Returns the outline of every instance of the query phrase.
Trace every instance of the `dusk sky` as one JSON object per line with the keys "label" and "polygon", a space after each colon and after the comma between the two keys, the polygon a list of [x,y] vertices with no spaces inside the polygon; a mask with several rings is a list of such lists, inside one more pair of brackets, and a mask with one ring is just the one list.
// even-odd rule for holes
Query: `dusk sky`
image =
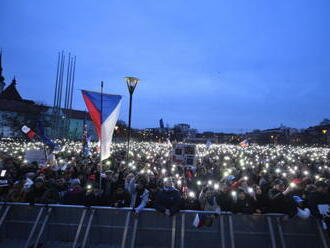
{"label": "dusk sky", "polygon": [[0,47],[3,51],[3,65],[6,84],[16,75],[18,89],[23,97],[50,105],[53,101],[58,51],[64,50],[77,56],[76,76],[73,108],[82,110],[86,109],[79,88],[99,91],[101,79],[105,84],[105,92],[124,95],[120,118],[127,122],[128,110],[128,90],[122,77],[135,76],[142,79],[134,94],[132,124],[135,128],[157,127],[161,118],[170,125],[178,123],[187,123],[201,131],[205,130],[231,132],[278,127],[281,123],[287,126],[301,128],[316,125],[324,118],[330,117],[330,0],[309,1],[305,0],[275,1],[253,0],[168,0],[164,1],[146,0],[99,0],[95,1],[73,0],[24,0],[0,0]]}

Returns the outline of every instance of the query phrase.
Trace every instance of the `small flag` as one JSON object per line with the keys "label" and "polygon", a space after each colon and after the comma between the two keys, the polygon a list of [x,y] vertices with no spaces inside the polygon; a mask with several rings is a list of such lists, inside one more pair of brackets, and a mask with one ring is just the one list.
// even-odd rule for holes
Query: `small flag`
{"label": "small flag", "polygon": [[248,147],[249,145],[249,141],[246,139],[244,140],[243,141],[239,143],[241,147]]}
{"label": "small flag", "polygon": [[202,227],[206,225],[207,214],[198,214],[200,213],[196,214],[194,219],[193,222],[193,226],[197,228],[198,228]]}
{"label": "small flag", "polygon": [[28,127],[29,126],[24,125],[21,129],[23,133],[24,133],[31,139],[33,139],[36,135],[37,134]]}

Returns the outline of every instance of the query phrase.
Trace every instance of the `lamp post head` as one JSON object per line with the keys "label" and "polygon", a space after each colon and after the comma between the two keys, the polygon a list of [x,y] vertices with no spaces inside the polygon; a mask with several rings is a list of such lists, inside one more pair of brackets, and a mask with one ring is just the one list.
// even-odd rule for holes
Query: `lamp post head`
{"label": "lamp post head", "polygon": [[324,130],[326,129],[322,130],[322,133],[325,134],[326,134],[328,130]]}
{"label": "lamp post head", "polygon": [[140,80],[138,78],[134,77],[125,77],[125,78],[130,95],[131,93],[132,95],[134,91],[137,84]]}

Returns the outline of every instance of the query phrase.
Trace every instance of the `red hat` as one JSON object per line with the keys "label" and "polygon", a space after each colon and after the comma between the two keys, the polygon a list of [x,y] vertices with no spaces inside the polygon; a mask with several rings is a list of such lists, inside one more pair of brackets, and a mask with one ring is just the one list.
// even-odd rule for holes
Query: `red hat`
{"label": "red hat", "polygon": [[292,183],[299,184],[301,184],[303,181],[300,179],[296,178],[292,180]]}

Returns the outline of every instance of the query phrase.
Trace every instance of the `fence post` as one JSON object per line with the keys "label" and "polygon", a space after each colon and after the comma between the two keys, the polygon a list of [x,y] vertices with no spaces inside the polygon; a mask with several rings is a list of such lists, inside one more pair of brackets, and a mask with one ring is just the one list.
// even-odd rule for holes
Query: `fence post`
{"label": "fence post", "polygon": [[7,215],[9,210],[10,210],[11,206],[7,206],[2,216],[1,215],[0,223],[0,227],[1,227]]}
{"label": "fence post", "polygon": [[284,236],[282,227],[280,222],[279,217],[276,217],[277,226],[279,233],[281,244],[282,248],[286,248],[286,246]]}
{"label": "fence post", "polygon": [[138,222],[138,217],[135,217],[134,219],[134,223],[132,236],[131,243],[131,248],[134,248],[135,246],[136,235]]}
{"label": "fence post", "polygon": [[182,213],[181,218],[181,248],[184,248],[185,244],[184,245],[185,241],[185,213]]}
{"label": "fence post", "polygon": [[229,221],[229,225],[230,235],[231,248],[235,248],[234,232],[233,228],[232,215],[229,215],[228,217]]}
{"label": "fence post", "polygon": [[276,244],[275,239],[274,232],[272,224],[271,217],[269,216],[265,217],[267,218],[268,227],[269,227],[270,236],[271,240],[272,248],[276,248]]}
{"label": "fence post", "polygon": [[225,248],[225,242],[224,227],[224,216],[220,214],[220,227],[221,243],[221,248]]}
{"label": "fence post", "polygon": [[172,218],[172,228],[171,243],[171,248],[175,248],[175,242],[176,226],[176,216],[175,214]]}
{"label": "fence post", "polygon": [[80,220],[77,231],[75,237],[74,242],[72,248],[75,248],[79,239],[80,234],[81,230],[86,214],[87,210],[85,209],[84,209],[81,217]]}
{"label": "fence post", "polygon": [[89,218],[85,233],[83,240],[83,242],[81,248],[85,248],[86,246],[87,239],[89,234],[90,229],[93,218],[94,217],[95,209],[92,209],[91,212],[91,214]]}
{"label": "fence post", "polygon": [[33,247],[36,248],[37,248],[42,234],[45,228],[46,224],[48,221],[50,215],[52,211],[52,208],[48,208],[48,210],[45,217],[43,222],[42,225],[42,226],[39,232],[36,240]]}
{"label": "fence post", "polygon": [[325,238],[324,233],[322,229],[321,224],[318,220],[319,219],[315,219],[318,229],[319,233],[322,243],[322,244],[324,248],[328,248],[327,242]]}
{"label": "fence post", "polygon": [[130,221],[131,212],[129,211],[127,214],[125,223],[125,227],[124,229],[122,241],[121,248],[125,248],[127,236],[129,223]]}
{"label": "fence post", "polygon": [[41,207],[38,214],[33,226],[28,238],[24,246],[26,248],[30,247],[29,246],[29,244],[33,236],[39,222],[42,214],[44,210],[44,209],[45,208]]}

